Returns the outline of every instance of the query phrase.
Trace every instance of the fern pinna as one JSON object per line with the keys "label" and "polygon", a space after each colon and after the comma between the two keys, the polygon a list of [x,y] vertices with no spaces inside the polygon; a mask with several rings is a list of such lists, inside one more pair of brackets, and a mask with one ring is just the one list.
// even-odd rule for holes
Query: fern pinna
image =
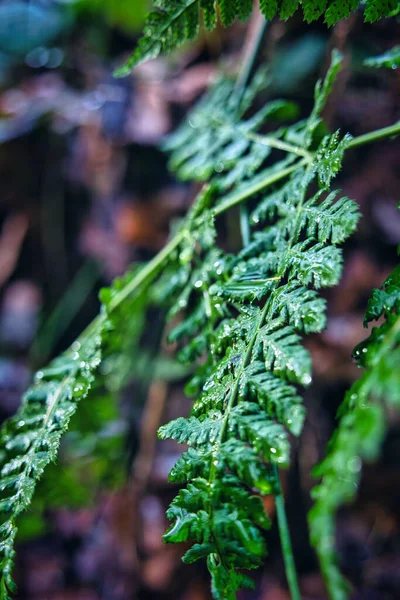
{"label": "fern pinna", "polygon": [[[342,254],[338,247],[355,229],[359,217],[356,204],[335,192],[327,193],[331,179],[338,172],[348,137],[340,140],[338,134],[324,137],[313,155],[320,114],[339,67],[340,57],[334,53],[332,65],[324,81],[317,84],[314,109],[307,120],[264,137],[254,132],[269,118],[291,115],[294,106],[274,101],[250,119],[237,123],[241,112],[225,110],[234,100],[234,87],[227,81],[220,82],[167,144],[172,153],[171,164],[182,177],[211,178],[211,187],[206,189],[194,209],[180,253],[180,266],[176,277],[184,284],[172,314],[184,308],[185,318],[170,334],[170,340],[181,344],[180,357],[186,361],[200,360],[200,365],[188,389],[196,398],[190,418],[177,418],[160,429],[160,438],[172,438],[189,446],[170,473],[170,481],[187,483],[172,503],[166,515],[173,523],[163,538],[167,542],[195,541],[182,560],[189,563],[205,556],[212,578],[212,588],[215,599],[234,599],[240,586],[252,586],[252,580],[242,571],[260,566],[266,551],[264,530],[270,526],[262,502],[262,496],[280,491],[275,467],[287,467],[290,459],[289,433],[300,435],[304,415],[298,389],[311,383],[311,359],[301,342],[302,335],[321,331],[325,324],[325,302],[318,294],[318,289],[336,284],[341,274]],[[249,217],[252,232],[239,255],[228,255],[215,248],[214,220],[225,206],[244,195],[258,200]],[[262,182],[273,182],[275,173],[287,172],[287,178],[262,193]],[[285,153],[285,157],[269,166],[263,166],[274,148]],[[232,191],[219,201],[219,193],[227,188]]]}
{"label": "fern pinna", "polygon": [[[224,26],[230,26],[236,18],[244,21],[251,15],[254,4],[253,0],[153,0],[154,10],[148,14],[143,34],[135,51],[129,60],[117,71],[117,75],[123,76],[130,72],[132,68],[141,62],[154,58],[161,54],[167,54],[181,45],[188,40],[194,39],[198,34],[201,22],[210,30],[215,28],[219,17]],[[397,13],[399,9],[398,0],[365,0],[364,4],[356,0],[259,0],[259,6],[261,11],[266,19],[273,19],[276,15],[285,20],[293,16],[301,6],[305,21],[309,23],[318,19],[323,16],[327,25],[332,26],[342,19],[346,18],[361,5],[365,5],[364,14],[365,22],[374,22],[380,19]]]}
{"label": "fern pinna", "polygon": [[375,289],[369,301],[364,322],[364,326],[383,317],[383,322],[372,329],[370,336],[355,348],[354,356],[364,371],[361,377],[348,391],[338,413],[340,421],[328,448],[327,456],[314,470],[315,477],[322,477],[322,481],[313,491],[313,496],[316,502],[309,515],[309,521],[312,542],[317,551],[330,595],[335,600],[344,600],[348,595],[348,587],[338,568],[334,540],[336,511],[343,503],[351,501],[356,493],[361,474],[362,460],[370,461],[377,458],[385,433],[386,407],[400,408],[400,376],[399,372],[400,356],[400,268],[398,265],[384,283],[381,289]]}
{"label": "fern pinna", "polygon": [[[20,514],[29,507],[37,484],[48,464],[56,460],[62,435],[67,431],[71,419],[80,404],[91,391],[94,381],[100,386],[102,377],[98,367],[103,359],[112,362],[115,377],[122,374],[115,362],[122,357],[125,345],[132,345],[132,334],[138,343],[143,319],[143,295],[146,291],[145,281],[149,271],[146,267],[139,272],[129,273],[123,278],[116,280],[112,288],[102,290],[101,297],[103,304],[102,313],[80,337],[65,354],[54,360],[49,366],[36,373],[33,384],[23,397],[22,404],[16,415],[7,421],[1,430],[0,471],[0,600],[7,600],[14,589],[12,574],[15,554],[14,545],[17,529],[17,520]],[[140,293],[131,294],[140,284]]]}
{"label": "fern pinna", "polygon": [[94,373],[100,361],[100,337],[90,337],[82,344],[77,342],[66,355],[56,360],[46,369],[41,370],[36,374],[35,383],[25,395],[22,406],[16,415],[6,423],[1,435],[2,447],[0,458],[1,471],[0,476],[0,598],[8,598],[8,590],[13,590],[12,572],[14,557],[13,545],[17,531],[16,519],[30,504],[36,485],[47,465],[56,458],[61,436],[66,430],[79,400],[86,396],[94,378]]}

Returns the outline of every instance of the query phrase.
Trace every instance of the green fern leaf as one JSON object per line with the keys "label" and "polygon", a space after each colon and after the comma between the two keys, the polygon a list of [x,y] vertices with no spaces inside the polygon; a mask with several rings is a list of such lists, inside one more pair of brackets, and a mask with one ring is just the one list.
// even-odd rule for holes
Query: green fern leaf
{"label": "green fern leaf", "polygon": [[199,445],[212,443],[219,434],[222,423],[222,413],[215,411],[207,417],[200,419],[192,416],[190,419],[179,418],[160,428],[159,433],[160,439],[174,439],[179,443],[187,443],[190,445]]}
{"label": "green fern leaf", "polygon": [[61,358],[55,360],[49,368],[38,372],[35,377],[35,382],[31,389],[25,394],[22,405],[17,414],[4,425],[1,432],[1,440],[3,451],[0,457],[0,489],[2,493],[0,504],[0,597],[5,599],[9,597],[8,590],[13,591],[12,572],[15,553],[13,547],[17,530],[16,519],[30,504],[37,483],[49,463],[55,461],[61,437],[68,427],[69,422],[77,407],[78,402],[88,394],[94,378],[94,373],[100,362],[99,336],[92,337]]}
{"label": "green fern leaf", "polygon": [[[90,394],[101,359],[112,360],[116,353],[121,357],[126,343],[132,348],[131,334],[138,335],[144,320],[143,307],[144,295],[139,293],[131,300],[127,300],[132,283],[142,276],[136,270],[115,281],[112,288],[102,290],[103,313],[66,353],[36,374],[32,385],[24,395],[21,406],[15,416],[5,422],[0,433],[1,448],[0,453],[0,600],[7,600],[13,588],[12,573],[14,558],[14,545],[19,515],[29,507],[38,482],[49,464],[56,461],[61,439],[69,427],[71,419],[80,404]],[[122,292],[126,300],[125,304],[116,310],[117,303]],[[134,315],[133,328],[128,325],[127,315]],[[121,369],[114,367],[115,375],[123,376]],[[118,326],[122,321],[125,327],[122,331]]]}
{"label": "green fern leaf", "polygon": [[246,391],[260,403],[266,413],[270,415],[278,422],[286,426],[289,431],[294,435],[298,436],[301,432],[305,417],[305,410],[301,403],[302,401],[295,387],[286,383],[283,379],[265,371],[264,363],[254,362],[246,369],[245,373]]}
{"label": "green fern leaf", "polygon": [[386,16],[388,16],[399,8],[398,0],[369,0],[366,5],[365,12],[365,22],[374,22]]}
{"label": "green fern leaf", "polygon": [[[325,313],[325,300],[319,297],[317,293],[313,290],[308,289],[295,283],[290,283],[281,287],[277,296],[276,303],[277,311],[282,319],[286,322],[290,322],[296,331],[307,334],[320,332],[324,329],[326,324]],[[334,243],[340,243],[345,238],[341,238],[338,242]],[[350,207],[353,208],[353,202]]]}
{"label": "green fern leaf", "polygon": [[332,60],[330,68],[324,80],[319,80],[315,88],[314,99],[314,107],[310,116],[307,122],[306,134],[307,134],[306,140],[310,140],[321,120],[321,115],[341,67],[341,62],[342,58],[340,53],[335,49],[332,54]]}
{"label": "green fern leaf", "polygon": [[246,21],[249,16],[251,15],[253,8],[253,0],[236,0],[236,11],[238,18],[242,21]]}
{"label": "green fern leaf", "polygon": [[207,30],[212,30],[216,27],[217,21],[216,0],[200,0],[200,5],[203,10],[203,17],[205,26]]}
{"label": "green fern leaf", "polygon": [[364,321],[364,326],[367,326],[371,321],[378,320],[383,315],[388,316],[394,309],[396,313],[400,313],[400,266],[397,266],[389,277],[385,281],[380,289],[374,289],[368,303],[368,305]]}
{"label": "green fern leaf", "polygon": [[341,140],[339,140],[339,133],[337,132],[331,136],[328,136],[323,139],[318,149],[315,162],[320,182],[320,184],[329,187],[332,179],[336,176],[342,162],[344,153],[351,139],[351,135],[347,135]]}
{"label": "green fern leaf", "polygon": [[144,30],[143,36],[140,40],[137,48],[129,60],[121,67],[116,71],[115,75],[122,77],[127,75],[137,65],[144,61],[155,58],[162,53],[168,53],[181,45],[186,41],[195,37],[197,34],[199,26],[199,0],[154,0],[154,6],[156,10],[148,14]]}
{"label": "green fern leaf", "polygon": [[329,5],[325,13],[325,22],[330,26],[335,24],[342,19],[348,18],[352,11],[354,11],[358,8],[359,2],[358,0],[333,0]]}
{"label": "green fern leaf", "polygon": [[296,11],[297,10],[300,3],[300,0],[281,0],[280,11],[280,15],[281,19],[286,20],[292,16]]}
{"label": "green fern leaf", "polygon": [[[227,80],[219,82],[191,113],[188,120],[165,144],[171,153],[171,165],[182,178],[209,178],[213,187],[214,217],[241,199],[252,199],[255,206],[250,218],[252,229],[250,243],[236,255],[224,253],[198,235],[198,229],[210,207],[197,211],[186,234],[185,246],[189,248],[193,275],[181,277],[185,284],[177,300],[186,315],[170,334],[170,339],[178,343],[182,357],[198,363],[198,368],[188,388],[196,397],[190,417],[178,419],[160,429],[160,438],[171,437],[190,446],[170,472],[171,481],[187,482],[187,490],[178,494],[179,509],[168,513],[173,523],[167,534],[168,541],[184,538],[196,542],[184,559],[190,562],[205,557],[212,577],[212,590],[215,598],[234,598],[239,586],[248,583],[238,572],[260,565],[266,550],[262,535],[263,522],[246,508],[253,502],[251,489],[260,494],[275,493],[272,466],[286,467],[290,459],[289,432],[300,435],[305,414],[297,388],[311,383],[311,359],[301,342],[301,334],[321,331],[325,324],[325,303],[315,290],[336,284],[341,272],[342,256],[338,247],[355,229],[359,214],[356,205],[336,192],[326,195],[328,185],[337,172],[348,139],[340,140],[338,134],[325,138],[315,154],[310,150],[315,142],[313,134],[321,119],[321,113],[339,68],[339,57],[336,53],[325,81],[317,84],[316,104],[309,119],[280,129],[265,136],[257,132],[266,119],[276,118],[281,110],[286,117],[291,108],[283,102],[272,103],[247,120],[244,113],[237,115],[232,86]],[[286,156],[267,166],[273,148]],[[176,269],[187,272],[188,264],[186,257],[179,258]],[[191,487],[200,477],[203,487],[193,495]],[[207,222],[211,232],[205,237],[215,240],[214,222]],[[309,191],[312,184],[320,187],[313,196]],[[260,198],[260,194],[267,186],[272,190]]]}
{"label": "green fern leaf", "polygon": [[[144,61],[155,58],[161,54],[166,54],[176,49],[186,41],[194,38],[198,34],[201,8],[205,27],[210,30],[214,29],[217,23],[217,5],[222,24],[229,27],[237,17],[244,21],[249,17],[252,11],[252,0],[193,0],[153,0],[154,10],[148,15],[143,34],[136,49],[130,59],[120,68],[116,72],[116,76],[125,76],[137,65]],[[301,4],[303,9],[304,17],[307,22],[315,21],[323,15],[326,23],[330,26],[336,24],[339,20],[349,17],[352,11],[358,10],[359,0],[334,0],[328,4],[327,0],[302,0]],[[292,16],[300,4],[300,0],[260,0],[260,8],[265,18],[270,20],[279,14],[282,19],[287,19]],[[395,13],[398,8],[398,0],[366,0],[365,17],[366,22],[372,22]]]}
{"label": "green fern leaf", "polygon": [[[324,200],[320,201],[321,195],[318,194],[304,204],[302,219],[302,226],[306,232],[308,237],[314,237],[320,242],[325,242],[329,241],[334,244],[340,243],[350,235],[354,228],[359,218],[359,213],[354,203],[345,197],[339,199],[335,202],[337,196],[337,192],[331,192]],[[343,221],[343,214],[347,214],[347,221]]]}
{"label": "green fern leaf", "polygon": [[309,23],[318,19],[322,15],[323,15],[326,10],[327,4],[327,0],[303,0],[302,4],[303,8],[304,18]]}
{"label": "green fern leaf", "polygon": [[260,8],[265,18],[270,20],[274,17],[278,10],[278,0],[260,0]]}
{"label": "green fern leaf", "polygon": [[222,23],[225,27],[230,26],[236,18],[236,9],[235,0],[218,0],[218,4],[220,11],[220,16]]}
{"label": "green fern leaf", "polygon": [[309,522],[312,542],[317,551],[330,595],[334,600],[345,600],[348,595],[347,586],[339,571],[334,542],[335,537],[334,524],[335,513],[342,504],[350,501],[354,498],[361,473],[362,460],[370,461],[377,458],[385,432],[385,404],[400,408],[400,378],[398,366],[400,358],[400,339],[399,266],[384,283],[381,290],[374,290],[367,309],[364,325],[384,315],[386,320],[382,325],[373,328],[370,337],[356,347],[354,355],[365,372],[346,394],[344,401],[338,412],[339,424],[329,445],[327,456],[314,470],[314,476],[323,478],[321,483],[315,487],[312,493],[315,503],[309,515]]}

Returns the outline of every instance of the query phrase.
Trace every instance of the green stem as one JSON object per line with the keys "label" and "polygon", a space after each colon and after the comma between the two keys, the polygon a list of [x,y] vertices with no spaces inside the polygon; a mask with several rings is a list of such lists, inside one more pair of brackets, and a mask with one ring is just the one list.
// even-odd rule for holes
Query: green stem
{"label": "green stem", "polygon": [[214,480],[217,472],[214,458],[218,455],[219,450],[223,442],[231,411],[235,403],[239,388],[240,382],[244,372],[250,361],[251,357],[260,329],[265,321],[273,302],[267,301],[260,316],[260,318],[248,345],[244,359],[240,369],[236,377],[235,383],[231,391],[227,406],[225,412],[218,438],[216,443],[210,468],[210,473],[209,480],[211,484]]}
{"label": "green stem", "polygon": [[225,212],[255,194],[263,190],[273,184],[285,178],[300,167],[304,166],[310,162],[306,159],[304,159],[291,166],[276,173],[270,174],[254,183],[242,189],[238,192],[231,193],[226,196],[224,201],[219,204],[213,211],[213,215],[217,216]]}
{"label": "green stem", "polygon": [[[142,268],[139,272],[113,299],[110,303],[109,312],[113,311],[136,290],[150,279],[154,277],[170,254],[175,251],[183,239],[185,231],[181,230],[175,237],[171,239],[161,251]],[[79,339],[85,338],[92,334],[105,320],[105,315],[98,315],[82,333]]]}
{"label": "green stem", "polygon": [[281,150],[285,152],[294,154],[301,157],[305,157],[310,162],[313,158],[313,154],[305,149],[282,141],[278,139],[271,136],[257,134],[250,132],[242,134],[250,140],[273,148]]}
{"label": "green stem", "polygon": [[273,465],[273,469],[276,486],[275,502],[276,506],[278,524],[286,575],[291,596],[291,600],[301,600],[301,598],[294,559],[289,530],[284,503],[284,499],[280,482],[279,473],[276,465]]}
{"label": "green stem", "polygon": [[399,121],[391,125],[356,137],[351,140],[348,145],[348,148],[352,148],[377,141],[386,138],[394,136],[400,135],[400,121]]}
{"label": "green stem", "polygon": [[248,209],[247,205],[243,204],[240,207],[240,227],[242,239],[243,246],[247,246],[250,242],[251,235],[250,228]]}
{"label": "green stem", "polygon": [[171,239],[161,251],[152,259],[146,265],[130,283],[114,297],[110,304],[109,310],[112,311],[128,297],[129,297],[132,292],[141,285],[146,282],[146,280],[154,276],[156,272],[158,272],[166,259],[174,251],[175,251],[183,239],[184,235],[184,231],[182,229],[175,237]]}

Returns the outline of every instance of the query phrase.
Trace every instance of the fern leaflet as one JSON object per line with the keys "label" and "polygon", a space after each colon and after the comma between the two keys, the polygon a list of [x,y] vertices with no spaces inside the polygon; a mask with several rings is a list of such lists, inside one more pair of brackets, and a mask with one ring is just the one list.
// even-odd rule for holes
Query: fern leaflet
{"label": "fern leaflet", "polygon": [[[130,59],[120,68],[115,72],[119,76],[125,76],[139,63],[155,58],[161,54],[167,54],[180,46],[185,42],[196,37],[200,26],[200,15],[203,14],[203,21],[207,29],[215,29],[218,13],[224,27],[231,25],[235,19],[246,20],[251,14],[253,4],[252,0],[153,0],[154,10],[148,14],[142,38]],[[332,26],[342,19],[348,18],[352,11],[358,10],[359,0],[284,0],[260,0],[260,9],[266,19],[272,19],[278,14],[282,20],[291,17],[301,4],[303,11],[304,19],[309,23],[323,16],[328,26]],[[365,0],[365,21],[373,22],[390,15],[398,10],[398,0]]]}
{"label": "fern leaflet", "polygon": [[344,503],[351,501],[355,496],[361,473],[362,460],[374,460],[378,455],[385,431],[385,405],[392,406],[398,409],[400,405],[400,380],[398,367],[400,359],[400,268],[396,267],[392,274],[384,283],[381,289],[375,289],[369,301],[364,323],[366,327],[370,322],[384,317],[384,323],[372,329],[370,337],[356,347],[354,355],[364,372],[360,379],[348,391],[338,413],[340,422],[329,444],[327,456],[314,470],[314,475],[323,479],[312,492],[315,503],[309,514],[311,541],[316,549],[331,598],[335,600],[345,600],[348,595],[347,584],[339,572],[334,544],[334,519],[337,509]]}
{"label": "fern leaflet", "polygon": [[55,460],[61,436],[66,430],[79,400],[86,396],[93,381],[95,371],[100,361],[100,337],[96,336],[81,344],[77,344],[64,356],[54,361],[49,367],[37,373],[33,387],[25,394],[22,406],[16,415],[5,424],[1,435],[2,449],[0,457],[0,488],[1,492],[0,509],[0,598],[7,599],[9,590],[13,590],[12,571],[14,556],[13,546],[17,530],[15,521],[19,514],[27,508],[31,501],[37,480],[41,477],[48,463]]}
{"label": "fern leaflet", "polygon": [[[116,311],[116,301],[121,292],[127,297],[133,281],[144,279],[145,268],[135,276],[130,273],[114,283],[114,287],[102,290],[103,313],[67,352],[35,375],[33,384],[25,394],[20,408],[14,417],[6,421],[1,431],[0,470],[0,600],[8,600],[13,589],[12,572],[15,552],[13,547],[17,531],[16,521],[19,516],[30,504],[38,482],[48,464],[56,460],[61,438],[68,428],[70,420],[76,411],[80,402],[89,394],[96,375],[98,380],[98,369],[103,354],[111,361],[115,352],[121,352],[124,343],[129,343],[124,337],[125,330],[118,327],[118,321],[124,321],[125,328],[127,314],[137,305],[141,311],[142,299],[135,295],[132,301],[126,302]],[[136,320],[135,327],[140,327],[140,322]]]}
{"label": "fern leaflet", "polygon": [[[232,84],[220,81],[166,145],[172,153],[171,163],[181,177],[211,178],[211,186],[205,190],[193,210],[186,239],[180,250],[177,272],[179,281],[177,301],[172,314],[185,310],[185,319],[170,333],[170,339],[179,344],[181,360],[201,363],[187,390],[197,397],[188,420],[181,417],[160,428],[159,435],[190,446],[171,472],[170,480],[188,483],[173,502],[167,516],[174,522],[164,536],[165,542],[195,541],[194,546],[182,557],[186,563],[206,556],[215,599],[235,599],[238,588],[251,586],[252,582],[241,570],[259,567],[266,552],[263,530],[269,525],[263,515],[261,495],[275,492],[274,466],[288,466],[290,459],[288,432],[299,435],[305,414],[297,389],[311,383],[311,358],[301,343],[301,334],[321,331],[325,324],[324,303],[315,290],[337,284],[341,271],[341,250],[337,247],[356,227],[358,212],[354,203],[334,192],[326,196],[328,184],[338,171],[347,138],[340,141],[337,134],[323,139],[313,156],[311,149],[315,143],[315,130],[339,65],[339,56],[334,53],[331,70],[316,89],[316,105],[309,119],[264,137],[255,132],[268,119],[293,115],[293,106],[282,102],[271,103],[250,119],[238,122],[236,109],[229,113],[225,108],[234,105]],[[253,230],[250,243],[237,255],[225,254],[216,247],[214,217],[235,197],[259,199],[249,217]],[[286,181],[274,183],[272,174],[284,165],[291,165]],[[273,149],[285,154],[283,159],[265,166]],[[310,184],[319,184],[319,192],[309,195]],[[248,168],[235,169],[249,157]],[[271,187],[261,198],[257,195],[264,187]],[[218,198],[229,188],[228,196]],[[202,126],[206,121],[209,125],[206,132]]]}

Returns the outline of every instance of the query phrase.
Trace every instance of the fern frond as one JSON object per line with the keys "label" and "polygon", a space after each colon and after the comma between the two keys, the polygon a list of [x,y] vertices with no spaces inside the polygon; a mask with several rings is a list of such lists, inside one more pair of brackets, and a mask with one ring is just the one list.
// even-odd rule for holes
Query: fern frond
{"label": "fern frond", "polygon": [[[154,0],[154,11],[150,12],[147,16],[143,34],[135,51],[129,60],[115,72],[116,76],[126,76],[136,66],[142,62],[155,58],[160,54],[167,54],[181,45],[186,41],[196,37],[199,27],[199,0]],[[210,7],[205,14],[210,15]]]}
{"label": "fern frond", "polygon": [[222,24],[226,27],[230,26],[236,18],[236,4],[234,0],[218,0],[219,11]]}
{"label": "fern frond", "polygon": [[[132,301],[126,301],[119,310],[115,310],[117,298],[121,293],[125,295],[137,277],[137,273],[129,273],[123,278],[116,280],[112,288],[102,290],[101,296],[103,304],[102,314],[68,351],[45,368],[36,373],[33,384],[24,395],[21,406],[17,413],[2,426],[0,437],[0,600],[8,600],[14,588],[12,574],[15,553],[14,548],[18,517],[29,507],[37,484],[49,463],[56,461],[61,439],[78,407],[81,400],[86,399],[94,383],[99,378],[98,367],[104,355],[107,360],[114,360],[116,353],[120,356],[125,343],[132,343],[128,336],[133,333],[132,327],[127,326],[127,314],[137,315],[143,311],[143,295],[137,294]],[[134,328],[138,334],[143,316],[134,320]],[[125,376],[113,361],[114,375]],[[124,328],[117,327],[123,322]]]}
{"label": "fern frond", "polygon": [[[237,125],[237,119],[244,115],[241,111],[236,113],[226,108],[231,104],[234,91],[233,83],[223,80],[217,84],[198,105],[178,131],[167,140],[164,148],[171,153],[170,168],[183,180],[192,179],[206,181],[213,177],[214,183],[220,189],[229,189],[232,185],[247,181],[256,173],[275,147],[281,148],[283,142],[284,132],[278,131],[277,135],[269,136],[260,136],[254,141],[251,135],[267,121],[274,123],[295,117],[297,113],[297,107],[292,103],[281,101],[272,102],[262,109],[258,115]],[[283,146],[290,156],[285,165],[289,165],[298,155],[293,147]],[[279,170],[284,166],[280,163]]]}
{"label": "fern frond", "polygon": [[15,416],[6,423],[1,432],[2,451],[0,457],[0,488],[1,492],[0,509],[0,598],[9,599],[9,591],[13,590],[12,572],[14,557],[14,542],[17,531],[16,519],[30,504],[35,488],[36,483],[41,477],[46,466],[56,458],[61,436],[67,430],[69,422],[76,409],[78,402],[87,395],[93,381],[94,373],[100,362],[100,332],[97,335],[76,346],[63,357],[54,361],[48,368],[38,372],[35,377],[35,383],[25,395],[21,407]]}
{"label": "fern frond", "polygon": [[[185,42],[196,37],[200,26],[200,14],[202,13],[205,27],[210,30],[216,27],[218,13],[222,23],[226,27],[231,25],[236,18],[245,21],[251,14],[254,0],[153,0],[154,9],[147,17],[142,38],[130,59],[116,71],[116,76],[125,76],[136,66],[142,62],[155,58],[161,54],[167,54],[176,49]],[[328,26],[334,25],[339,21],[350,16],[359,6],[359,0],[284,0],[260,0],[260,9],[266,19],[271,20],[277,15],[286,20],[295,13],[300,4],[302,8],[305,21],[309,23],[318,19],[323,16]],[[365,22],[373,22],[395,13],[398,8],[398,0],[365,0]]]}
{"label": "fern frond", "polygon": [[309,514],[311,541],[316,549],[331,598],[335,600],[345,600],[348,595],[347,585],[340,573],[334,544],[335,534],[334,520],[337,509],[343,504],[351,501],[355,496],[361,473],[362,461],[370,461],[377,458],[385,432],[385,404],[400,408],[400,379],[398,366],[400,359],[400,270],[398,266],[384,283],[381,289],[373,291],[365,317],[364,325],[383,316],[386,320],[379,326],[373,328],[370,337],[356,347],[354,355],[365,372],[346,394],[344,401],[338,412],[340,422],[329,444],[327,456],[314,470],[314,476],[323,478],[321,483],[315,487],[312,493],[315,503]]}
{"label": "fern frond", "polygon": [[[317,84],[316,105],[309,119],[293,126],[283,127],[265,137],[256,132],[265,120],[283,109],[283,114],[293,116],[293,107],[280,101],[263,108],[254,118],[238,120],[230,82],[220,81],[166,144],[172,153],[171,164],[182,178],[211,179],[212,195],[206,200],[207,210],[202,209],[203,199],[195,210],[185,244],[191,251],[175,268],[188,272],[188,257],[192,268],[176,304],[186,313],[183,320],[169,336],[181,346],[181,358],[201,363],[188,387],[196,397],[190,418],[179,418],[160,428],[160,438],[170,437],[190,446],[169,474],[172,481],[187,481],[187,488],[181,491],[168,514],[173,522],[165,537],[167,542],[193,540],[195,544],[184,557],[185,562],[205,557],[212,577],[212,589],[215,598],[235,598],[235,592],[244,582],[240,570],[258,567],[266,551],[263,540],[263,524],[245,509],[255,496],[274,492],[273,466],[288,466],[290,458],[289,433],[300,435],[305,414],[298,389],[311,383],[311,359],[301,342],[301,334],[321,331],[325,324],[325,303],[315,290],[336,284],[340,276],[342,259],[338,244],[344,241],[356,227],[358,211],[354,203],[335,192],[326,195],[328,182],[337,174],[347,138],[340,142],[337,133],[323,140],[314,155],[311,149],[317,144],[314,134],[323,107],[339,67],[339,57],[335,54],[325,81]],[[214,215],[227,208],[234,197],[258,199],[250,218],[253,230],[250,243],[235,256],[215,248],[215,224],[209,217],[211,200]],[[287,155],[275,165],[264,165],[272,149]],[[274,182],[274,172],[286,173],[284,165],[290,165],[286,181]],[[241,172],[236,167],[249,157],[248,169]],[[264,185],[272,187],[272,192],[260,197]],[[310,194],[311,185],[321,187],[315,195]],[[303,141],[299,154],[298,138]],[[231,193],[222,196],[228,186]],[[232,488],[226,491],[228,480]]]}
{"label": "fern frond", "polygon": [[[260,135],[259,132],[265,123],[276,126],[296,118],[299,110],[295,104],[281,100],[275,100],[266,104],[254,115],[246,119],[247,103],[243,103],[236,111],[234,83],[224,79],[216,83],[190,114],[175,134],[171,135],[166,142],[164,147],[171,155],[169,166],[182,180],[194,179],[200,181],[209,181],[211,177],[215,186],[222,191],[241,184],[245,186],[248,181],[252,180],[252,187],[256,182],[254,175],[259,172],[274,149],[284,153],[283,160],[268,168],[270,173],[279,172],[290,165],[299,157],[309,160],[311,156],[310,150],[316,143],[315,132],[321,121],[321,114],[341,65],[341,55],[334,50],[331,66],[325,79],[317,83],[315,90],[315,103],[312,112],[307,120],[277,129],[268,135]],[[332,136],[327,136],[318,147],[317,160],[313,162],[314,170],[319,176],[321,187],[329,186],[339,169],[344,152],[351,138],[347,135],[342,140],[337,133]]]}

